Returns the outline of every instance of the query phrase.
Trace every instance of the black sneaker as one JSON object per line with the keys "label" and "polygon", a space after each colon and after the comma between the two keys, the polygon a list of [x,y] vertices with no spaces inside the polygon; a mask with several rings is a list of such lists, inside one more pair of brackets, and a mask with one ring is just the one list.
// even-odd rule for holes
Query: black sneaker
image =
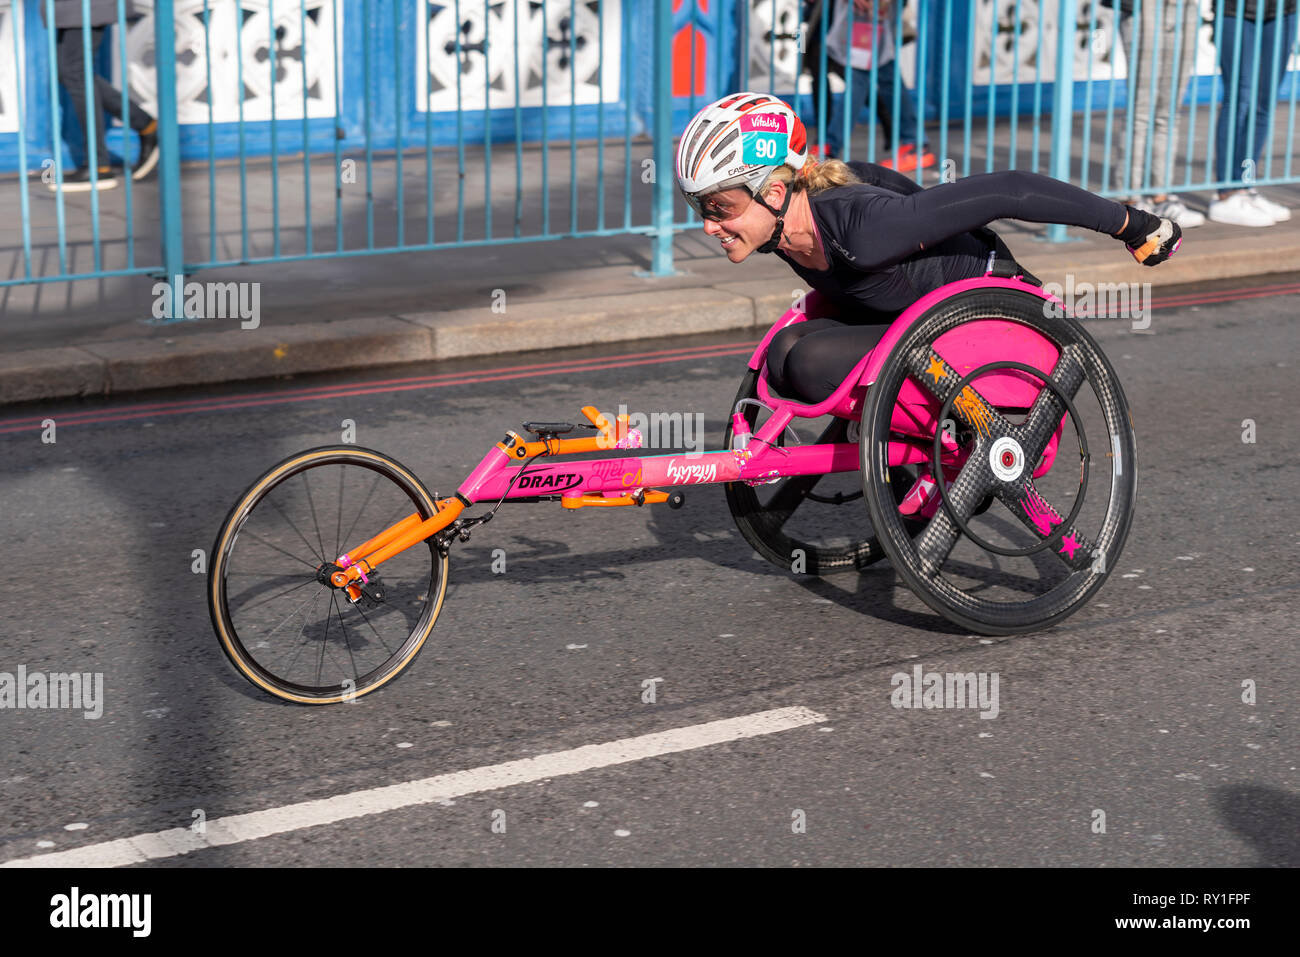
{"label": "black sneaker", "polygon": [[[97,184],[92,184],[89,168],[82,168],[64,176],[63,181],[63,188],[65,192],[88,192],[95,186],[101,189],[108,189],[115,188],[119,183],[112,168],[106,165],[98,166],[98,175]],[[57,192],[58,186],[56,182],[52,181],[47,184],[47,188],[53,192]]]}
{"label": "black sneaker", "polygon": [[158,130],[157,120],[153,120],[144,130],[139,132],[139,158],[135,167],[132,172],[132,180],[139,181],[150,175],[156,167],[159,156],[159,151],[157,134]]}

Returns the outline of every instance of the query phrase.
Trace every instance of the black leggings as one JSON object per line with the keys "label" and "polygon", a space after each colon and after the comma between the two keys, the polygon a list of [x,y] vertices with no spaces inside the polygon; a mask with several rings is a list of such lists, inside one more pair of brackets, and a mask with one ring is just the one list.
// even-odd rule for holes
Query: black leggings
{"label": "black leggings", "polygon": [[877,345],[891,325],[889,321],[866,324],[848,324],[832,318],[816,318],[788,326],[776,334],[770,344],[767,361],[769,383],[783,396],[808,402],[820,402],[829,397],[862,358]]}

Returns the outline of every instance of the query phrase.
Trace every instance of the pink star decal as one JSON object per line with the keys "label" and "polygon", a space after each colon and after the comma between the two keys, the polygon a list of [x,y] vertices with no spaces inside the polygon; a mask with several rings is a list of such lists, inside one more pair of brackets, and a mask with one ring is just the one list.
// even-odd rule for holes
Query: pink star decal
{"label": "pink star decal", "polygon": [[1061,553],[1068,553],[1069,560],[1074,560],[1075,556],[1075,550],[1079,547],[1079,543],[1072,534],[1063,537],[1062,544]]}

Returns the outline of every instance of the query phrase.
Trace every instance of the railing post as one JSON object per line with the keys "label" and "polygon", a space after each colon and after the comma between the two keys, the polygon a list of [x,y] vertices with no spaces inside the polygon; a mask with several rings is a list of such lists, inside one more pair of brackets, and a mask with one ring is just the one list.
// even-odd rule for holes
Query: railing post
{"label": "railing post", "polygon": [[184,259],[179,150],[174,14],[173,0],[154,0],[154,46],[156,77],[159,156],[158,171],[158,200],[163,277],[172,284],[172,307],[168,315],[174,320],[183,318]]}
{"label": "railing post", "polygon": [[[1050,176],[1067,183],[1070,179],[1071,141],[1073,122],[1073,63],[1075,32],[1076,0],[1058,0],[1058,26],[1055,79],[1053,87],[1052,142]],[[1047,229],[1047,241],[1062,242],[1067,240],[1066,227],[1060,224],[1050,224]]]}
{"label": "railing post", "polygon": [[671,37],[673,15],[670,3],[661,0],[654,5],[654,91],[653,150],[654,168],[653,223],[654,227],[651,276],[665,276],[674,274],[673,259],[673,194],[674,184],[672,120],[672,60]]}

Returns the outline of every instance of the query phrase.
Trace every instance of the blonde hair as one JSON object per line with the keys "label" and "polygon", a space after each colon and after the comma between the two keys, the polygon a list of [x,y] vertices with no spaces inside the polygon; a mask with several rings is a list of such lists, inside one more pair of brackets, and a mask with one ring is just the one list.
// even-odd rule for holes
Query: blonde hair
{"label": "blonde hair", "polygon": [[786,163],[773,170],[763,185],[761,193],[765,196],[770,186],[776,182],[781,182],[789,186],[793,183],[793,192],[817,193],[835,187],[862,182],[847,164],[837,159],[829,159],[819,162],[809,157],[802,168],[797,171]]}

